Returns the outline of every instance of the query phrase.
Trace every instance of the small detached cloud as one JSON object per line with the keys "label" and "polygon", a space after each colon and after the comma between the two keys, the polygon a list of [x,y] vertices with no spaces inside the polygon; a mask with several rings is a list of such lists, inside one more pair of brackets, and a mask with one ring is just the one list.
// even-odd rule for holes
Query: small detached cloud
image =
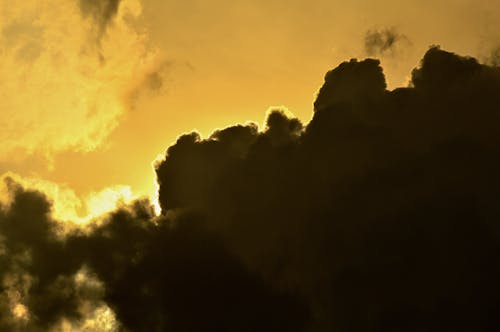
{"label": "small detached cloud", "polygon": [[388,55],[392,56],[396,55],[397,51],[401,48],[409,46],[411,43],[407,36],[403,34],[398,32],[396,28],[392,27],[393,28],[386,28],[370,30],[366,32],[364,40],[364,47],[365,53],[369,56],[384,56]]}

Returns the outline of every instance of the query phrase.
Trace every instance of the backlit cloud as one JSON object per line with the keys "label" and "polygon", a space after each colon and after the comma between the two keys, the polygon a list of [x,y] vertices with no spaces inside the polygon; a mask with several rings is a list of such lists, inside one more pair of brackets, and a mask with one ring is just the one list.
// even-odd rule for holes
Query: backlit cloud
{"label": "backlit cloud", "polygon": [[[142,75],[145,68],[155,61],[156,53],[146,47],[146,36],[133,28],[131,22],[141,14],[141,4],[136,0],[125,0],[102,8],[93,2],[69,0],[53,0],[43,1],[30,0],[12,3],[3,2],[0,12],[0,94],[0,107],[2,114],[0,121],[0,161],[22,159],[30,153],[49,157],[55,153],[66,150],[88,151],[97,148],[117,124],[118,119],[125,109],[124,96]],[[107,25],[97,46],[95,42],[95,25]]]}
{"label": "backlit cloud", "polygon": [[498,133],[500,68],[481,64],[476,59],[461,56],[433,47],[427,51],[418,67],[412,73],[412,86],[388,91],[380,61],[372,59],[346,61],[327,73],[315,100],[312,120],[305,125],[284,108],[271,108],[262,131],[253,122],[221,129],[204,139],[196,132],[181,135],[156,164],[162,215],[155,215],[153,205],[147,198],[121,204],[84,229],[76,227],[62,236],[58,232],[61,223],[52,211],[57,206],[43,190],[7,179],[8,201],[0,205],[0,330],[50,331],[101,328],[105,330],[198,332],[221,331],[261,332],[384,331],[498,331],[500,324],[496,313],[500,295],[500,236],[498,199],[500,179],[499,137]]}

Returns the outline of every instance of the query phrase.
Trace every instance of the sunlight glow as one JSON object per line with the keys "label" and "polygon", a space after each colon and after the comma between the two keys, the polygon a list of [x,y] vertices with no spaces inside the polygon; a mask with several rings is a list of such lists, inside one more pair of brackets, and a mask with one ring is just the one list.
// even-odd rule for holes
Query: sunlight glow
{"label": "sunlight glow", "polygon": [[39,191],[47,196],[52,205],[52,209],[51,214],[54,219],[64,222],[69,222],[82,225],[87,223],[94,219],[114,210],[118,207],[129,203],[138,198],[138,195],[134,195],[129,186],[112,186],[96,192],[92,192],[84,197],[80,197],[72,190],[68,186],[61,185],[48,181],[39,179],[22,177],[13,173],[7,173],[0,177],[2,183],[0,186],[0,202],[4,205],[9,206],[11,197],[9,190],[9,182],[17,183],[26,188]]}
{"label": "sunlight glow", "polygon": [[29,314],[28,310],[26,306],[20,303],[17,303],[12,309],[12,313],[17,320],[28,320],[29,318]]}

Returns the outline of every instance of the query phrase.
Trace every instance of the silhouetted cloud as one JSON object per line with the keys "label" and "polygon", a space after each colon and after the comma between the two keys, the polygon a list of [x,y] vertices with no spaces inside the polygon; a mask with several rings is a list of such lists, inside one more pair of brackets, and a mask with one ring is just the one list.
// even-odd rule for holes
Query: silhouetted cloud
{"label": "silhouetted cloud", "polygon": [[364,44],[365,52],[370,56],[379,56],[384,55],[388,53],[393,55],[396,47],[404,42],[409,44],[409,39],[405,35],[400,33],[394,28],[386,28],[382,29],[371,30],[367,31],[365,35]]}
{"label": "silhouetted cloud", "polygon": [[[500,70],[434,47],[425,54],[420,66],[412,72],[412,87],[388,91],[378,60],[351,60],[328,72],[315,102],[313,119],[305,126],[284,109],[270,110],[264,129],[260,132],[255,124],[237,125],[217,131],[205,140],[196,133],[182,135],[156,166],[162,216],[155,216],[149,201],[141,201],[119,208],[88,228],[60,235],[61,224],[50,217],[50,204],[45,196],[10,182],[11,204],[3,206],[0,216],[0,275],[3,287],[0,302],[0,328],[15,330],[19,324],[43,331],[62,320],[76,321],[84,319],[84,307],[104,305],[112,309],[121,327],[131,331],[494,331],[500,327],[496,312],[499,299],[500,211],[497,200],[500,195],[500,138],[498,134]],[[14,318],[13,309],[18,304],[24,305],[28,319]]]}
{"label": "silhouetted cloud", "polygon": [[[26,330],[40,331],[48,328],[62,317],[79,318],[79,306],[83,300],[93,300],[87,296],[93,292],[81,292],[73,277],[80,267],[82,262],[75,257],[62,241],[57,239],[57,223],[49,218],[50,204],[42,193],[26,190],[7,178],[7,185],[13,197],[11,205],[0,213],[0,233],[2,252],[0,256],[0,275],[2,294],[0,298],[0,307],[6,308],[0,312],[0,327],[4,330],[15,330],[21,326]],[[11,316],[16,306],[24,306],[29,308],[26,320],[15,321]]]}
{"label": "silhouetted cloud", "polygon": [[[113,213],[94,229],[86,232],[77,231],[65,236],[59,235],[58,228],[62,226],[49,217],[50,203],[42,193],[26,190],[15,183],[9,182],[12,202],[0,216],[0,230],[2,245],[0,277],[4,296],[0,297],[0,327],[4,330],[26,329],[32,331],[46,331],[64,319],[72,321],[84,320],[84,304],[95,306],[105,303],[113,309],[122,326],[132,331],[230,331],[236,329],[240,331],[273,331],[284,328],[288,331],[302,331],[309,316],[306,304],[295,294],[271,287],[261,276],[251,271],[228,249],[218,235],[207,229],[203,218],[186,214],[168,222],[163,218],[155,219],[151,205],[146,201],[138,201]],[[13,318],[16,306],[23,306],[28,313],[26,319]],[[84,282],[77,275],[87,272]],[[99,282],[92,282],[93,275]]]}
{"label": "silhouetted cloud", "polygon": [[[312,331],[443,331],[491,330],[499,327],[494,315],[494,303],[500,299],[500,289],[494,279],[499,278],[500,266],[495,259],[500,253],[496,202],[498,177],[500,137],[497,132],[500,79],[499,70],[433,47],[426,54],[420,67],[413,71],[412,87],[387,91],[383,72],[377,60],[348,61],[328,73],[317,97],[313,119],[301,132],[298,120],[277,111],[270,114],[265,132],[257,132],[250,127],[234,127],[235,134],[226,136],[224,140],[214,137],[204,140],[193,134],[184,135],[167,151],[165,161],[157,167],[161,205],[164,212],[192,210],[206,216],[209,227],[222,235],[235,253],[253,270],[257,271],[276,287],[299,291],[312,307]],[[284,139],[275,140],[273,132],[278,130]]]}

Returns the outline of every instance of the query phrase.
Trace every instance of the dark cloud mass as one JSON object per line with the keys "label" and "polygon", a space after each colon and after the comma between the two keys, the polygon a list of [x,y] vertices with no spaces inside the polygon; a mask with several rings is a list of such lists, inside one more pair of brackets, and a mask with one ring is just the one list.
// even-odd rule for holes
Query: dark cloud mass
{"label": "dark cloud mass", "polygon": [[402,44],[409,44],[409,39],[405,35],[400,33],[394,28],[386,28],[384,29],[380,29],[370,30],[366,32],[364,42],[364,46],[366,54],[370,56],[380,56],[388,54],[390,55],[394,55],[396,48]]}
{"label": "dark cloud mass", "polygon": [[[217,131],[205,140],[195,133],[182,135],[156,166],[162,215],[155,218],[150,203],[143,200],[116,210],[90,231],[58,235],[58,223],[50,218],[50,204],[42,194],[11,184],[12,204],[3,208],[0,217],[0,275],[2,282],[0,322],[1,330],[45,330],[63,318],[74,321],[82,319],[82,303],[105,303],[113,310],[124,331],[409,331],[499,331],[500,323],[498,318],[500,265],[500,204],[500,159],[498,125],[500,118],[500,69],[432,47],[425,55],[420,66],[413,71],[411,87],[388,91],[379,61],[371,59],[346,61],[325,75],[325,82],[315,99],[313,119],[306,125],[281,110],[270,111],[263,132],[255,124],[239,125]],[[10,309],[14,300],[26,305],[30,320],[13,319]],[[103,285],[79,282],[74,276],[82,269]]]}

